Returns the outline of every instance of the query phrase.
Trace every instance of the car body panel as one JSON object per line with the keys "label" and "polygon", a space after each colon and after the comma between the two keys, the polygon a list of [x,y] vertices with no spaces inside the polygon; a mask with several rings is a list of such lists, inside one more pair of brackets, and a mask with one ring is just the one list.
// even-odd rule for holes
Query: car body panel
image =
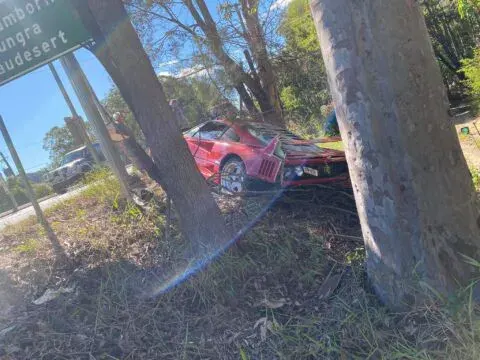
{"label": "car body panel", "polygon": [[[348,170],[344,153],[340,151],[320,148],[312,143],[284,130],[263,123],[245,122],[234,122],[224,119],[219,119],[201,124],[183,134],[200,172],[205,178],[212,179],[218,184],[222,164],[233,156],[241,159],[245,165],[247,176],[264,182],[278,184],[284,187],[333,183],[341,185],[349,184]],[[314,175],[304,174],[302,176],[286,177],[284,172],[295,166],[306,167]]]}

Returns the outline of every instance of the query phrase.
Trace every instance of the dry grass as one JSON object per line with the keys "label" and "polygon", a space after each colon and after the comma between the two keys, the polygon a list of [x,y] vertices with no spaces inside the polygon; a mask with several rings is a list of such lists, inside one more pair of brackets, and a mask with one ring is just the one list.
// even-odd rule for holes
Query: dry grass
{"label": "dry grass", "polygon": [[[9,229],[1,235],[0,261],[11,289],[18,289],[19,298],[26,299],[24,305],[17,304],[0,329],[15,325],[4,335],[0,335],[0,357],[11,359],[332,359],[477,359],[480,351],[478,313],[468,290],[446,303],[436,299],[431,306],[406,314],[392,314],[378,303],[366,284],[363,266],[364,256],[359,227],[352,200],[344,194],[327,191],[283,196],[245,237],[200,272],[166,292],[159,292],[166,280],[184,271],[186,245],[173,224],[169,237],[165,240],[165,206],[160,202],[156,210],[143,212],[120,201],[109,176],[100,175],[93,182],[97,187],[49,212],[48,216],[69,256],[75,263],[74,269],[53,269],[50,248],[36,225],[31,222]],[[261,198],[218,200],[227,217],[238,225],[254,218],[269,201]],[[47,289],[73,286],[75,291],[38,306],[30,303]],[[323,284],[336,276],[340,280],[334,292],[326,293]],[[26,246],[25,251],[19,251],[19,246]],[[28,240],[37,239],[34,246]]]}

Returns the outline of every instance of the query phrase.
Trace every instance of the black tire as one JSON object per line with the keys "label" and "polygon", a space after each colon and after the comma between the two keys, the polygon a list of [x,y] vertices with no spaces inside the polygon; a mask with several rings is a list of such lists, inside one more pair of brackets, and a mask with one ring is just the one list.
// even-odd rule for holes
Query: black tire
{"label": "black tire", "polygon": [[244,193],[249,190],[249,180],[246,171],[245,165],[242,160],[237,157],[232,157],[223,164],[220,170],[220,184],[221,192],[228,194],[233,194]]}
{"label": "black tire", "polygon": [[53,186],[53,189],[56,194],[61,195],[66,193],[67,192],[67,188],[63,187]]}

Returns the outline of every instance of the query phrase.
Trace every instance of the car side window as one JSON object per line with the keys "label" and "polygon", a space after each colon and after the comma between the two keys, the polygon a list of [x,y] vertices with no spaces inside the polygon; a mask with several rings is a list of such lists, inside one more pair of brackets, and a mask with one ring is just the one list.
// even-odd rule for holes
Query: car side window
{"label": "car side window", "polygon": [[209,122],[201,127],[199,131],[199,138],[202,140],[214,140],[220,138],[225,132],[228,128],[228,126],[222,123],[216,122]]}
{"label": "car side window", "polygon": [[197,126],[193,128],[184,133],[185,135],[189,137],[198,138],[199,132],[199,126]]}
{"label": "car side window", "polygon": [[240,140],[240,138],[236,132],[231,126],[224,134],[222,137],[222,139],[229,141],[235,142],[239,142]]}

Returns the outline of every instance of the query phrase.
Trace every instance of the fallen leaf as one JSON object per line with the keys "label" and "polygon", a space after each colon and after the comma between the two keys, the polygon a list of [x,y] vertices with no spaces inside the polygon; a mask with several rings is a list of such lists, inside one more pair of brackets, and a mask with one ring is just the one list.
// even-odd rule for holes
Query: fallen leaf
{"label": "fallen leaf", "polygon": [[270,309],[277,309],[282,307],[287,303],[286,299],[282,298],[281,299],[272,301],[267,299],[264,299],[255,305],[258,307],[261,306],[264,306]]}
{"label": "fallen leaf", "polygon": [[1,330],[0,333],[0,340],[4,338],[8,333],[16,328],[16,325],[14,325],[9,327],[8,327]]}
{"label": "fallen leaf", "polygon": [[343,271],[342,273],[334,275],[329,274],[323,283],[318,291],[319,297],[319,299],[327,299],[338,287],[341,279],[343,275]]}
{"label": "fallen leaf", "polygon": [[256,329],[259,325],[263,323],[264,324],[267,320],[267,318],[265,317],[263,317],[258,320],[257,321],[254,326],[253,329]]}
{"label": "fallen leaf", "polygon": [[43,295],[39,298],[33,301],[33,304],[38,305],[40,305],[48,302],[56,298],[60,295],[62,294],[71,293],[74,291],[75,287],[74,286],[70,288],[64,288],[62,287],[56,290],[51,289],[47,289]]}

